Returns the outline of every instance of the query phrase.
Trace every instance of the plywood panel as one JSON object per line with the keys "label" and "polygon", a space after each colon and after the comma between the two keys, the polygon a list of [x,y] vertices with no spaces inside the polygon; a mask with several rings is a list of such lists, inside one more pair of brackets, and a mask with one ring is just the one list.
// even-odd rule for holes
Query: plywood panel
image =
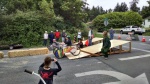
{"label": "plywood panel", "polygon": [[[92,39],[92,43],[103,40],[103,38],[100,38],[96,37]],[[84,46],[86,41],[85,39],[83,42],[82,40]],[[74,43],[77,44],[79,43]]]}
{"label": "plywood panel", "polygon": [[[100,52],[102,47],[102,43],[101,43],[94,45],[81,49],[83,51],[89,52],[92,53],[96,53]],[[118,40],[111,40],[111,48],[116,47],[120,45],[122,45],[130,42],[131,41]]]}
{"label": "plywood panel", "polygon": [[83,52],[79,52],[81,53],[77,56],[74,56],[70,53],[65,55],[69,58],[67,59],[77,59],[90,56],[91,55]]}

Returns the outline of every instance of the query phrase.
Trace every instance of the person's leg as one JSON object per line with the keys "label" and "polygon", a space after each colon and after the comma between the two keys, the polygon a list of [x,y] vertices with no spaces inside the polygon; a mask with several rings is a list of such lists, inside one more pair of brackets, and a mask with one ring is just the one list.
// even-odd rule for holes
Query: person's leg
{"label": "person's leg", "polygon": [[43,45],[46,46],[46,39],[44,39]]}
{"label": "person's leg", "polygon": [[47,46],[47,38],[45,41],[45,46]]}
{"label": "person's leg", "polygon": [[62,42],[64,42],[64,37],[62,37]]}
{"label": "person's leg", "polygon": [[92,44],[92,39],[89,38],[89,46],[93,45]]}

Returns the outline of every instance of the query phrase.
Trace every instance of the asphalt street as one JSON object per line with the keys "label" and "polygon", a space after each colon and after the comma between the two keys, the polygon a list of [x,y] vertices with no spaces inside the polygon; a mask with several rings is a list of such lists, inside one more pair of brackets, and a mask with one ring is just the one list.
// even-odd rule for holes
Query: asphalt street
{"label": "asphalt street", "polygon": [[[62,71],[58,73],[58,74],[54,79],[54,84],[149,84],[150,82],[150,66],[149,68],[150,62],[150,46],[149,42],[143,43],[140,41],[132,41],[132,52],[130,53],[126,53],[120,54],[110,55],[108,60],[106,60],[102,57],[98,57],[84,58],[73,60],[69,60],[68,58],[58,59],[59,62],[62,67]],[[48,55],[40,55],[38,56],[32,56],[13,58],[6,58],[0,59],[0,84],[37,84],[39,80],[39,78],[33,75],[28,74],[24,73],[24,69],[28,69],[37,72],[39,66],[43,61],[43,59]],[[128,48],[128,44],[122,45],[124,49]],[[126,35],[122,35],[122,39],[126,40]],[[56,66],[53,62],[51,66],[52,67],[56,68]],[[49,54],[49,56],[54,57],[54,55],[53,54]],[[115,35],[115,38],[117,38],[117,35]]]}

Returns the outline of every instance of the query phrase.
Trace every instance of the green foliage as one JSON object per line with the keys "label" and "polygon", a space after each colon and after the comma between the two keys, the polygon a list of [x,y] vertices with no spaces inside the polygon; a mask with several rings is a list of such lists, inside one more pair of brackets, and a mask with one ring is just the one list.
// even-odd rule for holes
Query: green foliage
{"label": "green foliage", "polygon": [[142,17],[145,18],[149,17],[150,16],[150,0],[148,1],[147,1],[149,5],[149,6],[143,6],[141,13]]}
{"label": "green foliage", "polygon": [[39,5],[40,8],[43,12],[44,13],[50,17],[54,17],[55,16],[53,8],[53,4],[52,0],[50,0],[49,4],[46,0],[42,0],[40,3],[40,7]]}
{"label": "green foliage", "polygon": [[54,4],[54,8],[56,15],[59,15],[63,17],[66,24],[70,24],[68,25],[71,26],[80,27],[78,26],[82,24],[80,23],[84,21],[84,17],[85,19],[87,15],[83,10],[83,8],[85,4],[82,0],[53,0]]}
{"label": "green foliage", "polygon": [[138,5],[135,3],[133,3],[130,8],[130,10],[134,11],[135,12],[139,12],[140,10],[140,8],[136,6]]}
{"label": "green foliage", "polygon": [[[44,31],[46,31],[51,32],[49,31],[54,30],[54,27],[52,25],[55,23],[52,23],[54,19],[55,18],[51,19],[47,19],[47,18],[43,16],[45,15],[40,15],[40,13],[33,11],[27,12],[17,11],[17,13],[16,14],[8,15],[3,17],[3,24],[7,24],[5,25],[1,28],[2,33],[0,33],[1,39],[2,40],[9,42],[9,44],[20,43],[22,43],[24,46],[29,47],[29,46],[42,44],[43,35]],[[45,25],[46,24],[48,25]]]}
{"label": "green foliage", "polygon": [[[130,11],[128,12],[115,12],[102,15],[97,16],[93,21],[93,26],[98,29],[99,28],[111,28],[109,27],[117,28],[121,28],[128,25],[134,25],[141,26],[142,22],[142,18],[139,14],[135,12]],[[108,18],[109,25],[106,27],[104,25],[104,19],[107,18]]]}
{"label": "green foliage", "polygon": [[122,2],[120,6],[118,2],[115,8],[114,7],[114,12],[126,12],[128,9],[127,4],[124,2]]}
{"label": "green foliage", "polygon": [[[92,9],[91,9],[87,7],[83,10],[88,14],[88,15],[86,19],[84,20],[88,21],[91,21],[97,16],[101,14],[105,14],[106,12],[103,8],[98,6],[99,7],[94,7],[93,5]],[[110,8],[109,13],[111,10]]]}

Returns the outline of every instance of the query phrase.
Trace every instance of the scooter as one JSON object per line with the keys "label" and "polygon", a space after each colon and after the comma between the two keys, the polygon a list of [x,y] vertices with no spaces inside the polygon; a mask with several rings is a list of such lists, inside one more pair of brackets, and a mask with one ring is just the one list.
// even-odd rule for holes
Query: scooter
{"label": "scooter", "polygon": [[33,71],[27,70],[25,69],[24,73],[25,72],[39,77],[43,83],[43,84],[47,84],[46,83],[42,77],[38,74]]}

